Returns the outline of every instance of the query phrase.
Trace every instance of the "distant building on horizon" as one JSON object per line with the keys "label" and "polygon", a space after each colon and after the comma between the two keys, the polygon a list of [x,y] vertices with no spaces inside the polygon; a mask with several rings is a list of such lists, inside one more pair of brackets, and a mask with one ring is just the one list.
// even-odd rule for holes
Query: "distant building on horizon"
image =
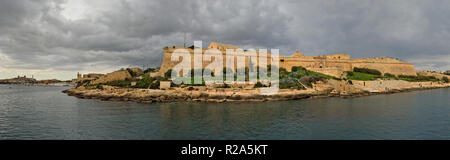
{"label": "distant building on horizon", "polygon": [[36,83],[37,81],[36,79],[32,78],[27,78],[26,75],[22,76],[22,77],[18,75],[16,78],[6,79],[0,80],[0,84],[17,84],[32,83]]}

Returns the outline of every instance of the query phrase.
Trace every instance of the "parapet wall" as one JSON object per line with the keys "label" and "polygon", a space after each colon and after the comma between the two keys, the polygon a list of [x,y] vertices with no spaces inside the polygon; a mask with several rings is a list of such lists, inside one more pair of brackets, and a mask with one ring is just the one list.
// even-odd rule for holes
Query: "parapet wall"
{"label": "parapet wall", "polygon": [[416,71],[414,67],[414,65],[410,64],[390,63],[379,63],[361,62],[356,62],[358,63],[353,63],[352,66],[353,68],[357,67],[358,68],[364,68],[375,69],[379,71],[383,74],[390,73],[388,74],[399,75],[408,75],[417,76]]}
{"label": "parapet wall", "polygon": [[406,75],[417,76],[416,71],[413,64],[407,63],[396,59],[384,57],[380,57],[376,58],[367,58],[350,60],[352,61],[352,69],[356,67],[359,68],[364,68],[375,69],[385,74],[387,73],[395,75]]}
{"label": "parapet wall", "polygon": [[95,80],[90,82],[90,84],[97,84],[110,82],[117,81],[125,80],[131,78],[133,78],[127,70],[122,70],[124,71],[116,71],[111,73],[105,74],[107,75],[102,76]]}
{"label": "parapet wall", "polygon": [[426,76],[433,76],[439,79],[443,79],[443,77],[448,77],[446,78],[450,79],[450,76],[448,75],[437,73],[426,71],[417,71],[418,76],[419,75]]}

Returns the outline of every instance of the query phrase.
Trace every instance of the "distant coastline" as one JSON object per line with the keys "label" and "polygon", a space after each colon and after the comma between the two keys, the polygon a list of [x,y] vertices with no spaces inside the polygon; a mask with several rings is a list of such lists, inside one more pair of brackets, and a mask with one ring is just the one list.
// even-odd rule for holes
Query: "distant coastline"
{"label": "distant coastline", "polygon": [[20,85],[39,86],[71,86],[73,87],[77,85],[72,81],[64,81],[55,79],[43,80],[37,80],[32,77],[31,78],[27,78],[26,76],[18,76],[14,78],[4,79],[0,79],[0,84],[11,85]]}
{"label": "distant coastline", "polygon": [[0,83],[0,85],[11,86],[36,86],[40,87],[38,86],[51,87],[75,87],[75,85],[70,83],[64,82],[60,82],[62,83],[52,83],[48,84],[32,83],[23,83],[19,84],[11,83]]}

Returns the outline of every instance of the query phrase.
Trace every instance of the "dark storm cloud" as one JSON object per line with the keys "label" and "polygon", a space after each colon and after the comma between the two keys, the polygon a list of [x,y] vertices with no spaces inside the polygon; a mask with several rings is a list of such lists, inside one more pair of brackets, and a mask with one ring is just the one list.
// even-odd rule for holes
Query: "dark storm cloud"
{"label": "dark storm cloud", "polygon": [[100,68],[109,68],[113,70],[123,66],[140,66],[145,63],[155,67],[160,65],[163,46],[182,45],[184,31],[188,34],[189,45],[194,40],[203,40],[204,47],[211,41],[235,44],[247,48],[280,48],[283,55],[289,55],[298,49],[308,55],[326,54],[339,52],[350,53],[354,58],[384,56],[395,57],[412,62],[420,67],[429,66],[439,69],[449,69],[450,18],[449,1],[394,0],[390,1],[333,0],[319,1],[213,1],[203,0],[193,1],[171,0],[153,0],[149,1],[127,0],[87,1],[89,5],[84,5],[86,15],[77,19],[71,19],[62,13],[71,7],[67,1],[37,0],[7,0],[0,3],[0,69],[30,69],[64,71],[95,71]]}

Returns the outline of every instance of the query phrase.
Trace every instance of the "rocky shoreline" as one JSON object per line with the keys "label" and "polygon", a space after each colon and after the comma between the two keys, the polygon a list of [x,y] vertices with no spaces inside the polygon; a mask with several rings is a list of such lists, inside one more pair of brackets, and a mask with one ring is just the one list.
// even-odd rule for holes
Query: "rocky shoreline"
{"label": "rocky shoreline", "polygon": [[354,83],[351,84],[345,81],[333,81],[335,80],[324,83],[314,84],[313,88],[305,90],[284,89],[280,89],[278,93],[274,95],[262,95],[258,88],[252,89],[228,88],[191,87],[179,88],[172,88],[165,90],[126,88],[121,88],[109,86],[103,86],[98,89],[89,89],[82,87],[74,88],[62,91],[68,95],[84,99],[97,99],[107,101],[129,101],[141,103],[166,102],[178,102],[182,101],[201,102],[214,102],[218,103],[227,102],[252,102],[275,101],[303,99],[311,98],[338,97],[348,98],[382,94],[388,94],[428,89],[443,88],[450,87],[450,83],[426,82],[408,82],[402,81],[401,83],[394,81],[377,81],[375,86],[366,85],[362,86]]}

